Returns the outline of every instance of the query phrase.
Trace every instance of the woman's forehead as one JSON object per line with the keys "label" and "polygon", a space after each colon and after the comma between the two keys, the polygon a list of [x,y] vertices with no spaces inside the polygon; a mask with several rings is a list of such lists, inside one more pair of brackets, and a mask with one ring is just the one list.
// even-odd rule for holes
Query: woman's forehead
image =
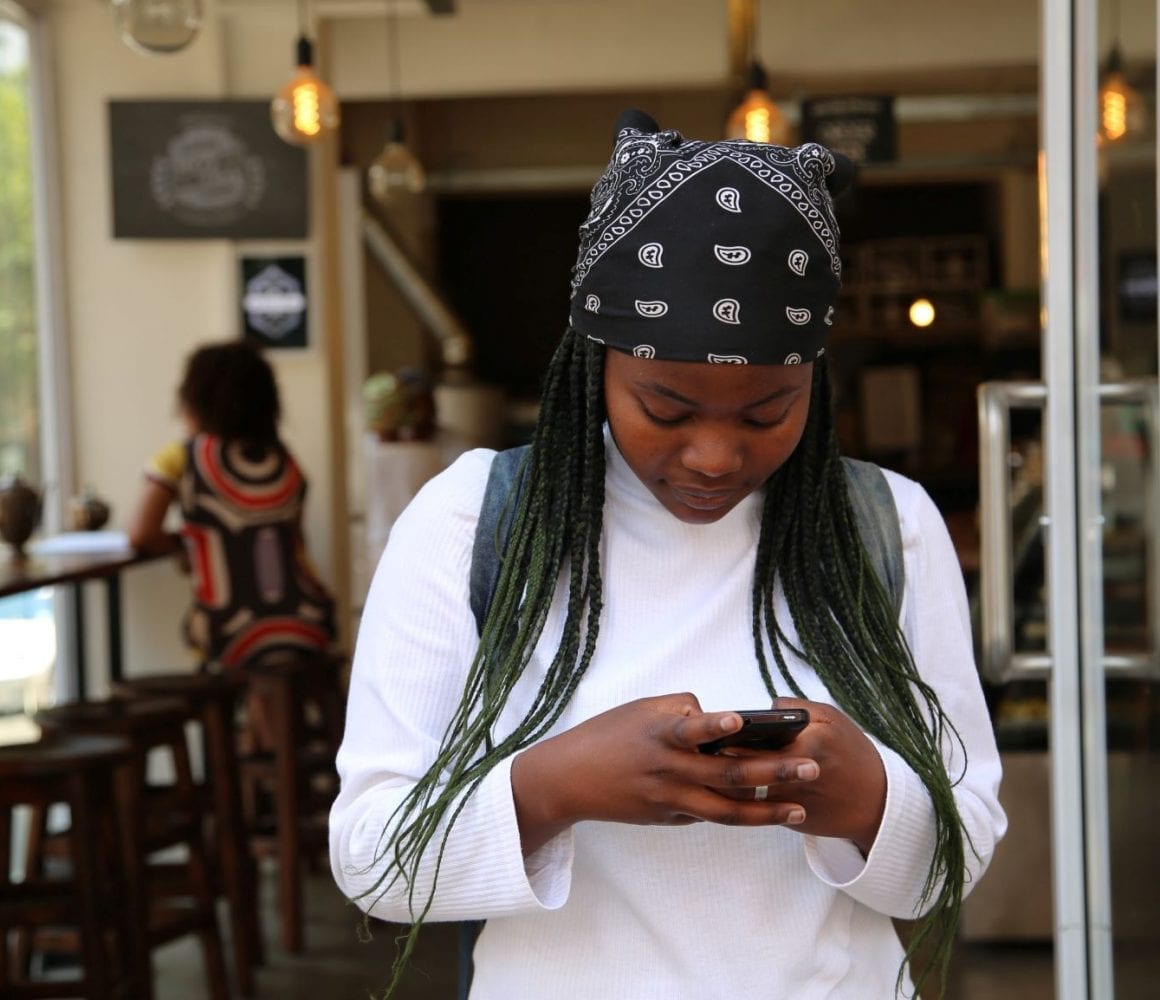
{"label": "woman's forehead", "polygon": [[811,383],[813,363],[793,365],[736,365],[640,358],[617,350],[608,350],[605,364],[606,374],[611,378],[639,389],[673,397],[682,397],[692,402],[729,400],[737,405],[753,405],[768,398],[780,398],[792,390],[799,390]]}

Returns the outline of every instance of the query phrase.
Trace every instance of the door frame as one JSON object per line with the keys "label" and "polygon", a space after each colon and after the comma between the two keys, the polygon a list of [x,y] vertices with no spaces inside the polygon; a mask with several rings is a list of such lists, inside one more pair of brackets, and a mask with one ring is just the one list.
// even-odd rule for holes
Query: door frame
{"label": "door frame", "polygon": [[1041,0],[1040,208],[1044,315],[1041,358],[1047,401],[1044,412],[1045,492],[1049,650],[1051,658],[1049,731],[1056,996],[1062,1000],[1113,997],[1113,989],[1103,615],[1102,526],[1100,484],[1098,169],[1096,148],[1098,65],[1098,0]]}

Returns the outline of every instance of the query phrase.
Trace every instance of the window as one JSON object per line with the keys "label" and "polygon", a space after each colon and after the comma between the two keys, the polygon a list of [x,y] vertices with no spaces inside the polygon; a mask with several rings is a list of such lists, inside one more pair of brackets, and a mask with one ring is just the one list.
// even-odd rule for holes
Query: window
{"label": "window", "polygon": [[39,428],[40,421],[36,255],[32,174],[32,106],[30,82],[30,38],[28,28],[16,20],[8,8],[0,7],[0,475],[20,474],[35,482],[44,481]]}
{"label": "window", "polygon": [[[53,332],[47,322],[46,235],[44,217],[46,171],[33,168],[45,161],[39,143],[45,131],[38,86],[37,23],[26,11],[8,0],[0,0],[0,477],[18,475],[34,484],[63,486],[56,430],[59,412],[47,366],[54,353]],[[0,738],[0,744],[25,715],[50,698],[61,620],[52,591],[42,590],[0,599]]]}

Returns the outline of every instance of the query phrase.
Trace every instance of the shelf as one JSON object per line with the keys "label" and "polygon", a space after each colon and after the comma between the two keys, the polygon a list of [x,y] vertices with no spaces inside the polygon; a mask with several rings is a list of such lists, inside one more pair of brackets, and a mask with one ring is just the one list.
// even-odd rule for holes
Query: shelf
{"label": "shelf", "polygon": [[984,236],[972,235],[892,238],[866,241],[849,248],[844,259],[844,292],[855,294],[875,292],[891,294],[916,294],[938,290],[982,291],[988,280],[988,263],[987,242]]}
{"label": "shelf", "polygon": [[[868,332],[873,339],[921,336],[927,341],[964,341],[979,338],[983,297],[988,279],[987,239],[979,234],[958,236],[899,238],[867,241],[848,249],[838,313],[847,328]],[[916,328],[908,322],[909,305],[919,297],[931,300],[935,310],[935,324],[929,328]]]}

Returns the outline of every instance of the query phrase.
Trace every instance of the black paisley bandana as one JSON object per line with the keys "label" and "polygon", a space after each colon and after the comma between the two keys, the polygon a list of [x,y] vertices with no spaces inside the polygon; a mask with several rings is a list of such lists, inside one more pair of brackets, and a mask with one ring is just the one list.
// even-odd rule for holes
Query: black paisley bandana
{"label": "black paisley bandana", "polygon": [[690,141],[674,130],[662,131],[642,112],[625,112],[619,120],[612,159],[592,192],[590,214],[580,229],[580,246],[572,282],[571,325],[593,340],[640,357],[731,364],[794,364],[812,361],[823,353],[840,286],[839,234],[829,187],[839,192],[852,176],[851,162],[814,143],[792,148],[742,141]]}

